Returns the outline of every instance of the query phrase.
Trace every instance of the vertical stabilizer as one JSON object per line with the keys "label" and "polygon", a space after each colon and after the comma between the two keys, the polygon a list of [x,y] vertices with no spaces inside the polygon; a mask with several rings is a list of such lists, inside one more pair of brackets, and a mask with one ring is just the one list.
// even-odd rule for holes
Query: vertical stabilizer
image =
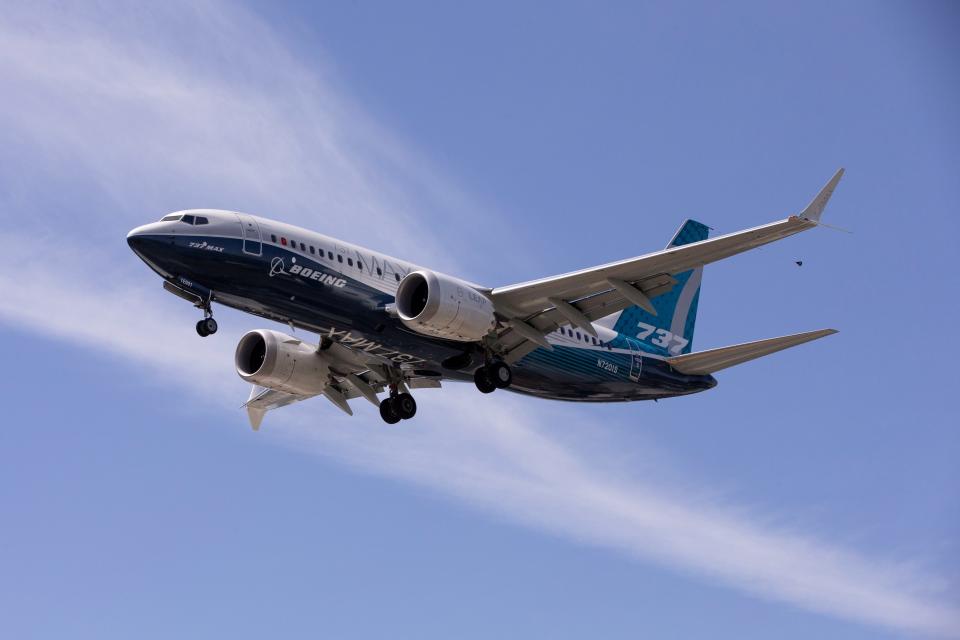
{"label": "vertical stabilizer", "polygon": [[[676,355],[691,352],[703,268],[699,267],[674,275],[678,283],[667,293],[654,297],[651,301],[657,313],[653,314],[639,306],[631,306],[618,313],[612,328],[619,333],[629,337],[644,337],[645,342],[656,346],[658,338],[655,334],[658,330],[668,332],[677,338],[669,342],[671,354]],[[689,219],[683,223],[667,246],[669,248],[707,240],[710,228],[699,222]]]}

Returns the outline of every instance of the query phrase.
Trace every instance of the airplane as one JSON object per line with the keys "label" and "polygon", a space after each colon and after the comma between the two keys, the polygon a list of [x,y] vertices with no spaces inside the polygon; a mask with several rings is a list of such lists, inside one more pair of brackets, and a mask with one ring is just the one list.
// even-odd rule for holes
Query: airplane
{"label": "airplane", "polygon": [[711,238],[706,224],[687,219],[662,251],[554,276],[493,288],[479,285],[319,233],[274,220],[231,211],[204,209],[181,210],[129,231],[127,242],[136,255],[163,279],[163,288],[196,306],[204,314],[195,327],[201,337],[217,333],[213,302],[319,335],[316,345],[274,329],[257,329],[244,334],[235,349],[235,371],[253,387],[245,406],[252,429],[258,430],[267,411],[320,395],[351,416],[350,400],[361,397],[376,405],[388,425],[413,417],[418,409],[411,390],[440,387],[444,381],[472,381],[482,394],[502,389],[549,399],[585,402],[615,402],[657,399],[697,393],[717,386],[714,372],[836,333],[825,329],[696,352],[692,348],[703,266],[818,226],[825,206],[845,171],[841,168],[802,212],[765,225]]}

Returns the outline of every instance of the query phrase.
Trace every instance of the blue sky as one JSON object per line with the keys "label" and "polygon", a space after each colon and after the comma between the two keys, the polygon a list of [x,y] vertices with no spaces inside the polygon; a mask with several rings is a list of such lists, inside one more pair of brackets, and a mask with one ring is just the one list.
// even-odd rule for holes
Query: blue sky
{"label": "blue sky", "polygon": [[[960,447],[955,414],[958,221],[960,13],[951,3],[568,4],[563,7],[488,3],[470,9],[437,3],[237,4],[202,2],[147,9],[131,4],[9,4],[0,27],[0,205],[4,250],[0,256],[0,310],[8,400],[0,440],[0,628],[9,637],[473,637],[960,637]],[[251,433],[238,406],[247,394],[230,361],[238,336],[266,323],[221,309],[218,336],[201,342],[193,332],[194,311],[170,295],[125,246],[126,231],[174,209],[205,206],[231,208],[295,222],[495,287],[661,248],[683,218],[695,217],[726,233],[799,211],[839,165],[848,168],[824,218],[855,233],[816,230],[706,269],[695,349],[830,326],[840,335],[722,373],[717,390],[657,404],[581,407],[500,394],[481,396],[467,385],[420,393],[417,420],[390,429],[364,404],[350,420],[322,401],[271,414],[261,433]]]}

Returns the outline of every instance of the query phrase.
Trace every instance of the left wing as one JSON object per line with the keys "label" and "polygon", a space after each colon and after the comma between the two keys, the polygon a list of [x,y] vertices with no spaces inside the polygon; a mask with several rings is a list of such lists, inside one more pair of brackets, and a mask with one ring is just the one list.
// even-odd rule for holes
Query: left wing
{"label": "left wing", "polygon": [[[382,392],[391,384],[396,384],[402,393],[407,388],[437,388],[441,386],[439,377],[427,375],[401,366],[383,357],[353,349],[324,337],[317,347],[317,356],[328,360],[330,367],[330,383],[325,386],[321,394],[337,407],[349,415],[354,414],[348,401],[361,396],[376,406],[380,406],[377,394]],[[314,397],[316,395],[298,395],[254,385],[245,405],[252,429],[258,430],[267,411],[285,406]]]}
{"label": "left wing", "polygon": [[782,220],[742,231],[667,249],[646,255],[552,277],[493,289],[489,294],[498,313],[505,317],[512,330],[501,335],[501,343],[508,355],[508,361],[517,359],[516,348],[527,353],[537,345],[551,348],[542,336],[565,324],[573,324],[592,334],[591,322],[635,304],[656,314],[650,298],[669,292],[677,282],[673,276],[684,271],[726,258],[818,226],[823,209],[845,171],[841,168],[803,211]]}

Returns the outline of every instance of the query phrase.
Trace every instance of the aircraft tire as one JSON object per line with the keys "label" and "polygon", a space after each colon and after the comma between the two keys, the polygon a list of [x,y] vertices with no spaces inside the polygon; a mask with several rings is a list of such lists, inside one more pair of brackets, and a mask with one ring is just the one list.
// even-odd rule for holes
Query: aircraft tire
{"label": "aircraft tire", "polygon": [[381,418],[388,424],[395,424],[401,420],[401,417],[397,409],[397,404],[392,396],[381,401],[379,407]]}
{"label": "aircraft tire", "polygon": [[487,367],[479,367],[474,374],[474,381],[477,388],[481,393],[488,394],[493,392],[497,388],[494,382],[490,377],[490,373]]}
{"label": "aircraft tire", "polygon": [[509,387],[512,382],[512,373],[510,367],[505,363],[501,361],[494,361],[486,367],[488,372],[487,375],[496,388],[503,389]]}
{"label": "aircraft tire", "polygon": [[206,331],[208,335],[212,335],[216,333],[218,329],[218,324],[213,317],[208,317],[202,321],[205,327]]}
{"label": "aircraft tire", "polygon": [[393,399],[394,405],[401,419],[406,420],[413,418],[417,410],[417,405],[413,396],[408,393],[402,393]]}
{"label": "aircraft tire", "polygon": [[209,333],[206,326],[205,320],[199,320],[196,325],[196,330],[199,336],[204,337],[208,337]]}

